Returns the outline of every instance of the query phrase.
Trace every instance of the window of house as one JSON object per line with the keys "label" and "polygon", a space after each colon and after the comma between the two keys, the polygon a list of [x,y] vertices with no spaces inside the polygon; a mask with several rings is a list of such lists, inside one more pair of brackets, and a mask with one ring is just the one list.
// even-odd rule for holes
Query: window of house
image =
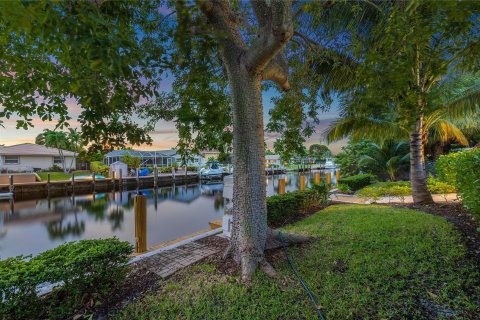
{"label": "window of house", "polygon": [[61,164],[63,163],[61,157],[57,156],[55,157],[53,157],[53,163],[56,164]]}
{"label": "window of house", "polygon": [[4,164],[19,164],[19,156],[4,156]]}

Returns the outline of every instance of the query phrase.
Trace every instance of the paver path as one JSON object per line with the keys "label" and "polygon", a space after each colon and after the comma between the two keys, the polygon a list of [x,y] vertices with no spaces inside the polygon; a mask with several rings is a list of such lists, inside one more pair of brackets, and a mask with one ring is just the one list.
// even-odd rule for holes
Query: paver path
{"label": "paver path", "polygon": [[191,242],[179,247],[164,251],[136,262],[145,266],[152,272],[163,278],[167,277],[179,270],[203,259],[217,252],[218,249],[207,245],[196,242]]}

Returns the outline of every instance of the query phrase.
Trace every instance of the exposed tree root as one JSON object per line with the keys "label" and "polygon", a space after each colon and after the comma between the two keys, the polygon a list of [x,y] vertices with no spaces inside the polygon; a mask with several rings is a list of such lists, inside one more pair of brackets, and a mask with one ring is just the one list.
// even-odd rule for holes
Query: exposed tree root
{"label": "exposed tree root", "polygon": [[[265,258],[264,254],[257,256],[246,253],[242,254],[237,251],[237,246],[231,238],[230,243],[223,254],[223,259],[225,260],[231,257],[238,263],[241,265],[242,281],[248,284],[252,281],[252,276],[259,266],[269,277],[276,277],[277,273],[273,267]],[[265,250],[269,250],[279,248],[284,245],[288,246],[289,245],[303,243],[316,239],[316,238],[297,234],[285,233],[269,228],[267,231],[267,237],[265,246]]]}
{"label": "exposed tree root", "polygon": [[272,229],[269,228],[267,232],[267,240],[265,249],[267,250],[282,247],[282,241],[286,246],[294,244],[304,243],[315,239],[316,238],[297,234],[285,233],[278,230]]}

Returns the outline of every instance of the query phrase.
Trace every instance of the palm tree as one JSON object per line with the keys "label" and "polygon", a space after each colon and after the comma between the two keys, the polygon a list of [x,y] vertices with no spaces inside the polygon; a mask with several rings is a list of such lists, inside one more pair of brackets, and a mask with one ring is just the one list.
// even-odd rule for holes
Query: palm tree
{"label": "palm tree", "polygon": [[35,144],[40,145],[45,145],[45,134],[43,133],[41,133],[37,135],[35,139]]}
{"label": "palm tree", "polygon": [[387,175],[392,182],[396,180],[398,171],[409,162],[409,144],[405,141],[397,142],[390,140],[380,144],[372,143],[372,147],[369,153],[361,157],[359,163],[359,167],[367,168],[374,173],[378,175]]}

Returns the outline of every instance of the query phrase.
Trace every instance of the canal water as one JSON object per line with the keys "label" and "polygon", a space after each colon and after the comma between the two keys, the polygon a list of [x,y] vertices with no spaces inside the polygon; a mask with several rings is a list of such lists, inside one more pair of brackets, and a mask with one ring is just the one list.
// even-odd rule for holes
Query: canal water
{"label": "canal water", "polygon": [[[34,200],[0,200],[0,260],[19,255],[34,255],[57,246],[65,242],[86,239],[114,237],[135,244],[135,224],[133,202],[137,190],[122,191]],[[209,228],[209,221],[221,219],[223,214],[223,183],[199,183],[139,190],[147,197],[147,247],[176,239]],[[278,178],[286,178],[286,191],[293,191],[299,189],[300,179],[297,173],[267,176],[267,195],[278,194]],[[308,187],[314,177],[314,173],[305,173]]]}

